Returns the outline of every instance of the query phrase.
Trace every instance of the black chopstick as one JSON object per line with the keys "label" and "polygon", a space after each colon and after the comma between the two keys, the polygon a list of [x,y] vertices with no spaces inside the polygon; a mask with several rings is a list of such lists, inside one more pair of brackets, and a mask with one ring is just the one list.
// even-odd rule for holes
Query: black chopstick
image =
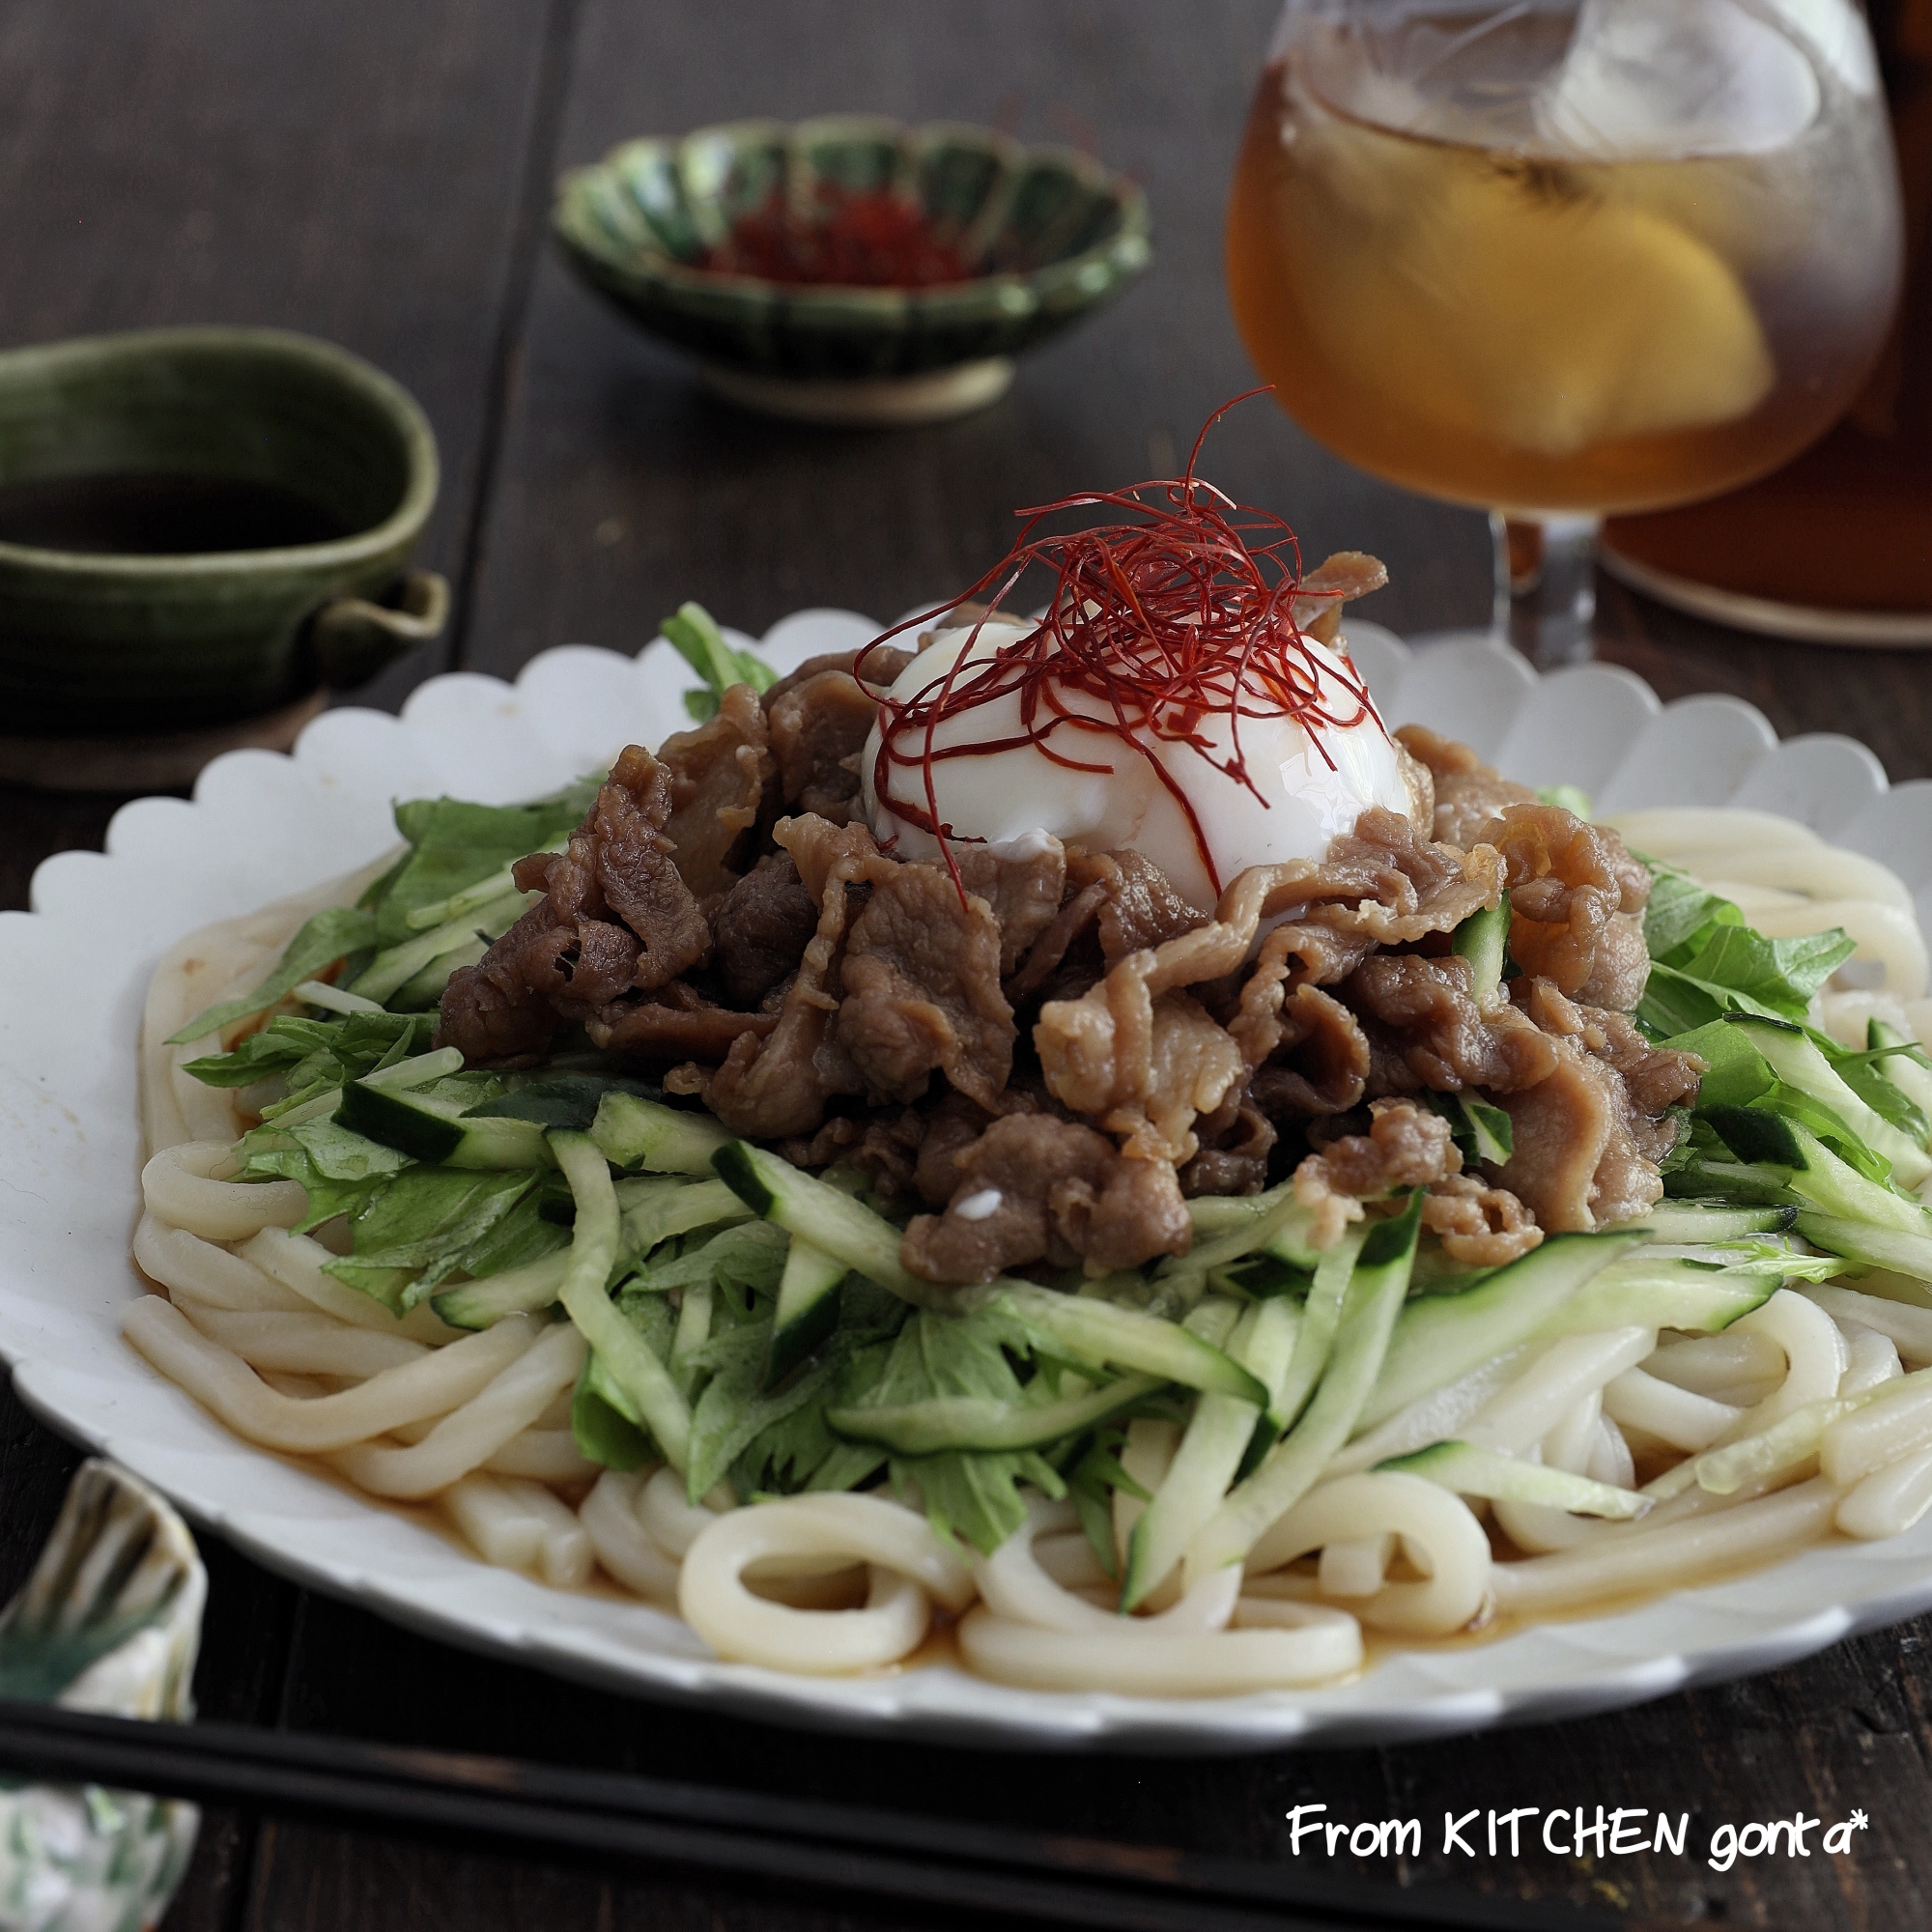
{"label": "black chopstick", "polygon": [[1610,1920],[1565,1906],[1515,1903],[1430,1885],[1375,1887],[1325,1879],[1260,1861],[1206,1858],[1178,1849],[1019,1832],[713,1787],[232,1725],[148,1723],[0,1699],[0,1769],[23,1776],[143,1790],[238,1809],[502,1846],[505,1840],[582,1860],[684,1867],[756,1885],[785,1884],[1049,1922],[1120,1928],[1120,1932],[1327,1932],[1398,1925],[1575,1929]]}

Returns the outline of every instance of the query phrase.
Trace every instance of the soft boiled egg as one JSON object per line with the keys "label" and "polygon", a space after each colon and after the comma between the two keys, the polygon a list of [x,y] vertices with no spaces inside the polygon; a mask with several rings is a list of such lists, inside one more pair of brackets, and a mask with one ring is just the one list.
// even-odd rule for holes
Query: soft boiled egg
{"label": "soft boiled egg", "polygon": [[[1019,690],[1005,690],[925,724],[902,717],[895,727],[888,797],[925,810],[929,770],[935,821],[950,838],[1002,845],[1043,832],[1091,852],[1135,850],[1150,859],[1188,901],[1207,912],[1240,872],[1254,866],[1323,857],[1332,838],[1351,831],[1362,810],[1376,805],[1406,815],[1411,801],[1399,752],[1372,709],[1351,724],[1308,726],[1289,712],[1255,717],[1208,708],[1190,720],[1199,746],[1139,730],[1131,744],[1121,735],[1112,710],[1097,693],[1056,681],[1051,696],[1065,713],[1095,719],[1101,729],[1060,725],[1050,739],[1059,755],[1105,770],[1070,770],[1031,743],[1006,743],[1026,736]],[[955,689],[973,666],[1032,635],[1033,625],[989,618],[975,636],[970,627],[939,631],[893,684],[881,719],[926,695],[926,704],[956,666]],[[876,791],[883,724],[875,724],[862,758],[863,802],[872,831],[901,859],[930,859],[940,850],[937,838],[901,817]],[[1353,679],[1333,650],[1308,639],[1302,660],[1320,681],[1321,709],[1345,718],[1358,710]],[[1220,768],[1234,757],[1238,722],[1238,749],[1253,788]],[[1187,801],[1196,824],[1161,778],[1162,771]]]}

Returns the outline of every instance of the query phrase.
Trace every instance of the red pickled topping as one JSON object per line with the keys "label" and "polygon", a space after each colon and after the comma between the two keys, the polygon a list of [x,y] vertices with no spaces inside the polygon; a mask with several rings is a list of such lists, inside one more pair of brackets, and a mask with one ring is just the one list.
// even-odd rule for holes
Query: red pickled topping
{"label": "red pickled topping", "polygon": [[926,287],[973,279],[974,272],[955,242],[936,235],[921,206],[886,189],[854,190],[823,184],[809,209],[798,209],[776,187],[761,206],[737,217],[724,239],[705,249],[696,262],[700,268],[786,283],[867,287]]}

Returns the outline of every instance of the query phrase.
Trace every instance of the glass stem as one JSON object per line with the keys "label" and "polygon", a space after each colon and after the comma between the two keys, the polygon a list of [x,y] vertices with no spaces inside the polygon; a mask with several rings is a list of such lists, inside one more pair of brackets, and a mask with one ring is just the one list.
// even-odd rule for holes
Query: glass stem
{"label": "glass stem", "polygon": [[1549,669],[1588,661],[1594,654],[1592,634],[1595,609],[1594,552],[1599,520],[1589,516],[1554,516],[1540,520],[1518,520],[1493,511],[1491,518],[1495,555],[1494,629],[1539,668]]}

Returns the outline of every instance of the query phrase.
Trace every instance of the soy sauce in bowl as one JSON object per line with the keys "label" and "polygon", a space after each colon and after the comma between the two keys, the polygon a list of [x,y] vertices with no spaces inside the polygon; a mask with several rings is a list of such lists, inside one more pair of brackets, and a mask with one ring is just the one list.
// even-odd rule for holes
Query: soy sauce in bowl
{"label": "soy sauce in bowl", "polygon": [[349,691],[440,631],[449,605],[446,582],[410,561],[438,495],[435,437],[419,407],[388,377],[340,348],[282,330],[174,327],[0,351],[0,769],[12,740],[196,732],[282,712],[325,688]]}
{"label": "soy sauce in bowl", "polygon": [[283,549],[335,541],[353,534],[350,525],[315,500],[280,485],[248,479],[172,472],[138,472],[44,478],[0,483],[0,543],[92,555],[186,555]]}

